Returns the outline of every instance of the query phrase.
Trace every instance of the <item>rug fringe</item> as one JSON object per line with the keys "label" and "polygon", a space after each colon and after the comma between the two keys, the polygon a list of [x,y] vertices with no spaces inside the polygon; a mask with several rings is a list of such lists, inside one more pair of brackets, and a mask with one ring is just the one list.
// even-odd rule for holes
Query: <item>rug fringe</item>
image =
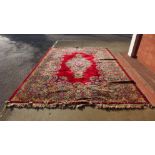
{"label": "rug fringe", "polygon": [[32,109],[30,108],[37,109],[45,109],[43,108],[52,109],[79,109],[81,110],[85,108],[86,107],[90,107],[99,109],[112,110],[116,110],[133,109],[131,110],[138,109],[144,109],[148,107],[151,108],[155,108],[152,105],[148,104],[117,104],[118,105],[114,104],[97,104],[90,102],[92,101],[88,102],[82,103],[81,102],[77,103],[78,102],[74,103],[75,102],[71,103],[67,104],[68,103],[58,103],[54,104],[56,103],[50,104],[46,103],[42,104],[29,102],[30,103],[11,103],[8,101],[6,101],[6,107],[9,108],[25,108]]}

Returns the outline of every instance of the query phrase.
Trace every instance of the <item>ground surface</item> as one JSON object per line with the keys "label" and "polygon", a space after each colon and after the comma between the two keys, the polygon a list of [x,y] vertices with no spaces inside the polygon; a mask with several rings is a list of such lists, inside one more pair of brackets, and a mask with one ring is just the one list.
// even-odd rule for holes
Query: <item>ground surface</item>
{"label": "ground surface", "polygon": [[[31,70],[32,68],[39,60],[45,53],[47,49],[53,45],[56,40],[59,40],[55,46],[56,47],[102,47],[108,48],[114,52],[127,52],[130,44],[131,36],[129,35],[0,35],[0,95],[0,99],[1,107],[5,100],[9,99],[8,98]],[[109,111],[87,108],[82,111],[78,110],[64,110],[56,109],[54,110],[50,109],[50,110],[46,109],[37,111],[33,109],[14,109],[13,111],[9,110],[6,111],[1,119],[4,120],[155,120],[155,110],[147,109],[143,110],[113,111]]]}

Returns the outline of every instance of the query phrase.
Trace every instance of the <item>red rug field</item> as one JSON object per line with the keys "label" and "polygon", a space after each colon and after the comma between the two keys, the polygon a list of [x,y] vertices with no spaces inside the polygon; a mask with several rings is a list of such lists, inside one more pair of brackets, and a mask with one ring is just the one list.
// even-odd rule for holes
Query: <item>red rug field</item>
{"label": "red rug field", "polygon": [[108,49],[98,48],[69,48],[63,49],[55,48],[51,48],[36,66],[23,82],[17,89],[10,98],[7,104],[8,107],[12,107],[43,108],[79,108],[89,106],[100,108],[117,109],[129,109],[140,108],[140,109],[149,104],[147,99],[137,87],[134,81],[130,78],[122,67],[116,59]]}

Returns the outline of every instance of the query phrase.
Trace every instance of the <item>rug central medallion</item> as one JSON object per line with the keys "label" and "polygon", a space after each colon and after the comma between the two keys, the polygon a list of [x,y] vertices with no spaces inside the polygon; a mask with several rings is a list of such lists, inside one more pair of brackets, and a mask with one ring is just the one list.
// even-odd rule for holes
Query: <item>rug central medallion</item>
{"label": "rug central medallion", "polygon": [[87,69],[88,68],[91,66],[91,62],[89,61],[85,58],[83,58],[81,54],[76,54],[76,56],[67,62],[66,63],[67,67],[69,67],[73,73],[75,78],[82,78],[84,74],[84,73]]}
{"label": "rug central medallion", "polygon": [[80,53],[76,52],[68,55],[64,55],[63,59],[62,60],[61,67],[57,75],[60,77],[62,76],[67,77],[68,81],[72,83],[79,82],[85,83],[89,81],[91,77],[97,77],[99,76],[99,72],[96,67],[96,63],[95,63],[93,55],[84,53]]}

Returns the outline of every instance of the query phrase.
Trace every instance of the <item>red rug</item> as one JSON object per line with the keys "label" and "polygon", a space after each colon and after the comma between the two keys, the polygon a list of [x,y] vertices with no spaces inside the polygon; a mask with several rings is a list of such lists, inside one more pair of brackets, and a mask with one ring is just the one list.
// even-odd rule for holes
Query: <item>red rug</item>
{"label": "red rug", "polygon": [[68,48],[64,49],[52,48],[46,54],[23,82],[13,94],[10,98],[7,104],[8,108],[13,106],[17,107],[52,108],[79,108],[87,106],[92,106],[100,108],[142,108],[146,105],[148,105],[148,101],[142,93],[137,87],[133,80],[129,77],[125,71],[121,66],[116,59],[108,49],[98,48],[85,48],[81,49],[77,48]]}

